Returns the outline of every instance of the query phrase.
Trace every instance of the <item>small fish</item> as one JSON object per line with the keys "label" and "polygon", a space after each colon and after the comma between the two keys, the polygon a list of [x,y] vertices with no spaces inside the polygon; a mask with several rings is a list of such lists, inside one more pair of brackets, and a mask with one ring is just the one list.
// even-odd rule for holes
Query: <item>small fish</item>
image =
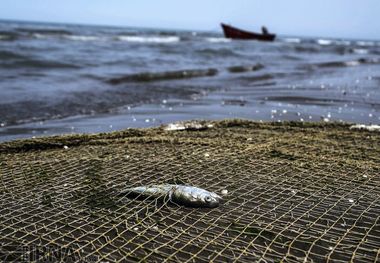
{"label": "small fish", "polygon": [[165,184],[163,185],[159,185],[143,186],[126,189],[120,193],[124,195],[137,197],[139,196],[165,199],[166,198],[172,202],[181,205],[189,207],[201,207],[214,208],[219,206],[219,202],[223,199],[219,195],[197,187],[182,185]]}

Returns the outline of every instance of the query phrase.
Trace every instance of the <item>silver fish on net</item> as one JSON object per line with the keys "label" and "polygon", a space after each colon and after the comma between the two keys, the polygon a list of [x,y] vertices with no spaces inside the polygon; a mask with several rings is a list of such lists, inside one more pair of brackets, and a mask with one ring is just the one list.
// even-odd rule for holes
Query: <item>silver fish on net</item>
{"label": "silver fish on net", "polygon": [[122,191],[121,194],[131,197],[150,197],[154,198],[163,199],[168,198],[168,200],[176,204],[185,206],[190,207],[200,207],[213,208],[218,207],[220,202],[223,199],[218,195],[201,188],[190,186],[184,185],[165,184],[161,185],[141,186],[139,187],[129,188]]}

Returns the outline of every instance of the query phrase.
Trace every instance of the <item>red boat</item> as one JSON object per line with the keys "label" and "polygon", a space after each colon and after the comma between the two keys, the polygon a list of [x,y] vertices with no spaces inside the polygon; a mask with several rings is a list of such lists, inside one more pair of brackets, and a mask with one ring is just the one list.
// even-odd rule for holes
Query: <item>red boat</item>
{"label": "red boat", "polygon": [[221,23],[221,25],[223,29],[224,34],[226,38],[244,40],[250,40],[269,41],[273,41],[277,35],[268,33],[265,27],[263,27],[263,32],[262,34],[243,30],[237,28]]}

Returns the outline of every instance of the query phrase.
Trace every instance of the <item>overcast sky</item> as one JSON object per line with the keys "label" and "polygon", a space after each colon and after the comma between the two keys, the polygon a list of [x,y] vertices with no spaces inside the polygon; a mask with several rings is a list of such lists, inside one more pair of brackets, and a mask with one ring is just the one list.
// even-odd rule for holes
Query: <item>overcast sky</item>
{"label": "overcast sky", "polygon": [[330,37],[380,39],[380,0],[318,0],[314,1],[302,0],[0,0],[0,19],[9,19],[38,21],[109,25],[151,27],[203,30],[220,30],[219,23],[226,22],[236,26],[251,30],[259,30],[262,25],[266,25],[270,31],[283,35],[308,36],[321,36]]}

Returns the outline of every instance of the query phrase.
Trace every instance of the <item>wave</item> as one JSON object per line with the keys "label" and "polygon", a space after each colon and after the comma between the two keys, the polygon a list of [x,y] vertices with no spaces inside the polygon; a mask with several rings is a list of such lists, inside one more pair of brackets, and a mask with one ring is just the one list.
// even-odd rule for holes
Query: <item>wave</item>
{"label": "wave", "polygon": [[225,99],[222,101],[222,105],[233,106],[244,106],[249,102],[243,99]]}
{"label": "wave", "polygon": [[376,42],[374,41],[355,41],[355,42],[347,40],[340,40],[322,39],[318,39],[317,38],[316,43],[322,46],[336,45],[339,46],[352,46],[354,45],[362,47],[370,46],[371,47],[376,45]]}
{"label": "wave", "polygon": [[213,48],[205,48],[196,51],[197,53],[206,56],[212,56],[231,57],[237,57],[241,56],[240,54],[231,49],[225,48],[221,48],[217,49]]}
{"label": "wave", "polygon": [[70,35],[73,33],[69,31],[68,30],[56,29],[45,29],[27,28],[17,28],[16,31],[19,32],[32,34],[49,35]]}
{"label": "wave", "polygon": [[338,98],[333,99],[331,98],[323,98],[304,96],[284,95],[282,96],[267,96],[264,100],[271,101],[285,102],[288,103],[302,105],[310,105],[327,106],[344,103],[344,102],[348,102],[350,101],[340,99]]}
{"label": "wave", "polygon": [[232,66],[227,68],[227,70],[231,73],[240,73],[252,71],[257,71],[264,68],[265,67],[261,64],[259,63],[255,65],[245,66]]}
{"label": "wave", "polygon": [[281,40],[285,41],[283,42],[290,43],[301,43],[301,39],[297,38],[285,38]]}
{"label": "wave", "polygon": [[334,42],[334,44],[339,45],[346,46],[350,46],[351,44],[351,42],[347,40],[338,40]]}
{"label": "wave", "polygon": [[286,60],[295,61],[299,61],[303,60],[301,57],[293,55],[285,54],[286,55],[282,55],[281,57]]}
{"label": "wave", "polygon": [[0,41],[10,41],[18,39],[19,36],[20,35],[14,32],[4,31],[0,31]]}
{"label": "wave", "polygon": [[[356,47],[341,45],[331,45],[323,47],[321,46],[308,44],[308,45],[304,44],[306,45],[296,45],[291,48],[293,48],[295,52],[300,53],[332,53],[342,55],[349,54],[353,54],[366,55],[370,53],[376,54],[376,48],[368,49],[364,47]],[[281,51],[285,51],[285,49],[281,47]]]}
{"label": "wave", "polygon": [[148,102],[150,103],[155,102],[159,103],[164,99],[170,97],[189,100],[196,96],[198,97],[203,95],[207,92],[208,88],[203,89],[198,86],[187,85],[186,88],[176,85],[166,87],[145,85],[133,90],[116,88],[114,89],[101,90],[95,89],[91,90],[77,91],[70,93],[62,93],[44,98],[33,97],[11,102],[4,102],[0,101],[1,122],[10,125],[34,122],[55,119],[59,119],[72,116],[85,115],[91,115],[105,113],[115,113],[121,111],[130,105],[137,105]]}
{"label": "wave", "polygon": [[100,40],[103,38],[96,36],[80,35],[64,35],[63,37],[70,40],[79,41],[95,41]]}
{"label": "wave", "polygon": [[10,63],[8,62],[4,63],[0,62],[0,68],[39,68],[52,69],[52,68],[59,69],[57,68],[64,69],[76,69],[81,68],[80,66],[72,64],[60,62],[45,60],[32,59],[30,58],[22,57],[22,59],[18,59]]}
{"label": "wave", "polygon": [[13,52],[9,51],[0,51],[0,60],[6,60],[21,59],[25,59],[28,57],[24,57],[26,56]]}
{"label": "wave", "polygon": [[380,64],[380,58],[362,58],[358,59],[359,62],[363,64]]}
{"label": "wave", "polygon": [[371,50],[370,49],[370,53],[376,55],[380,55],[380,49],[375,50],[375,49]]}
{"label": "wave", "polygon": [[47,39],[52,37],[53,36],[36,33],[33,33],[32,36],[33,38],[38,39]]}
{"label": "wave", "polygon": [[213,76],[218,73],[218,69],[209,68],[211,69],[182,70],[178,71],[154,72],[148,72],[144,73],[132,74],[120,77],[107,80],[108,83],[115,85],[127,82],[141,82],[158,81],[167,80],[182,79],[200,77]]}
{"label": "wave", "polygon": [[213,43],[226,43],[231,42],[231,39],[218,37],[208,37],[210,38],[206,38],[206,41]]}
{"label": "wave", "polygon": [[380,59],[374,58],[360,58],[360,59],[348,61],[333,61],[318,63],[310,66],[316,66],[320,68],[343,67],[351,67],[358,66],[362,64],[380,64]]}
{"label": "wave", "polygon": [[97,41],[106,39],[104,37],[89,35],[73,35],[69,34],[69,35],[64,34],[60,35],[51,35],[47,34],[33,33],[32,36],[33,38],[40,39],[49,39],[53,38],[70,40],[75,41]]}
{"label": "wave", "polygon": [[316,40],[317,44],[324,46],[331,45],[333,43],[332,40],[324,39],[318,39]]}
{"label": "wave", "polygon": [[181,39],[177,36],[133,36],[127,35],[129,36],[121,36],[123,35],[115,37],[117,40],[130,42],[143,43],[173,43],[181,41],[179,40]]}
{"label": "wave", "polygon": [[375,46],[375,42],[373,41],[358,41],[357,40],[356,45],[361,46]]}
{"label": "wave", "polygon": [[259,82],[264,81],[271,80],[276,78],[276,75],[274,74],[263,74],[261,75],[253,76],[241,77],[241,79],[251,82]]}
{"label": "wave", "polygon": [[337,61],[325,62],[317,64],[318,67],[322,68],[339,67],[348,67],[357,66],[361,64],[359,61],[358,61],[352,60],[354,61]]}
{"label": "wave", "polygon": [[296,45],[298,46],[294,46],[294,50],[297,52],[308,53],[320,53],[321,51],[319,47],[306,45],[304,46],[300,46]]}
{"label": "wave", "polygon": [[355,49],[350,49],[351,52],[356,54],[360,54],[362,55],[367,54],[370,52],[366,49],[360,48],[353,48]]}

